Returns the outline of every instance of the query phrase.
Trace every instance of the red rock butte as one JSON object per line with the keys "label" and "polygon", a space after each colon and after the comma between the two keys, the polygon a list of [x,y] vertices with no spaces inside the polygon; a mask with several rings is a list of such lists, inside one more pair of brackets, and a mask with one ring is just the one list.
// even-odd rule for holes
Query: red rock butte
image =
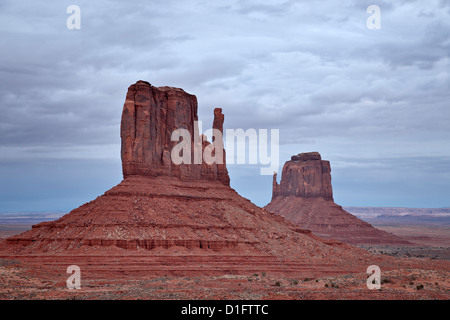
{"label": "red rock butte", "polygon": [[[368,265],[392,260],[385,258],[377,258],[365,251],[338,241],[322,239],[279,216],[257,206],[241,196],[230,187],[226,165],[207,164],[175,165],[170,160],[171,149],[176,142],[171,141],[171,131],[182,127],[194,135],[197,116],[197,99],[179,88],[155,87],[143,80],[129,87],[124,106],[121,125],[123,181],[97,198],[77,208],[55,221],[39,223],[30,230],[0,242],[0,258],[12,258],[62,273],[61,279],[65,284],[65,268],[74,263],[81,268],[84,279],[153,277],[160,275],[188,276],[203,275],[248,274],[254,272],[302,277],[328,276],[353,272],[365,272]],[[332,202],[327,163],[307,159],[306,163],[313,170],[311,175],[304,175],[305,179],[317,180],[318,184],[304,189],[297,179],[290,186],[282,183],[275,199],[284,199],[289,195],[324,196],[322,203],[336,207]],[[221,109],[214,109],[213,127],[222,131],[224,119]],[[295,160],[284,169],[298,166]],[[200,140],[204,149],[210,143]],[[398,266],[397,262],[389,266]]]}
{"label": "red rock butte", "polygon": [[408,244],[408,242],[382,230],[377,229],[346,211],[334,202],[331,181],[331,171],[330,162],[323,160],[318,152],[310,152],[292,156],[290,161],[287,161],[283,167],[280,184],[277,183],[277,173],[273,177],[273,189],[272,200],[264,209],[280,215],[302,228],[310,230],[318,236],[327,239],[336,239],[351,244]]}
{"label": "red rock butte", "polygon": [[[171,160],[171,150],[178,142],[171,139],[173,132],[178,129],[186,129],[190,134],[192,146],[194,146],[195,135],[198,131],[197,100],[195,96],[187,93],[183,89],[167,87],[155,87],[144,81],[140,81],[129,87],[123,110],[121,125],[121,154],[124,179],[134,175],[175,177],[185,180],[201,180],[220,181],[229,186],[229,178],[225,163],[208,165],[204,163],[194,164],[195,148],[191,147],[191,164],[175,165]],[[224,116],[220,108],[216,108],[214,112],[213,129],[219,129],[223,134],[223,126]],[[197,147],[202,151],[209,144],[204,142],[202,137],[197,137],[201,145]]]}

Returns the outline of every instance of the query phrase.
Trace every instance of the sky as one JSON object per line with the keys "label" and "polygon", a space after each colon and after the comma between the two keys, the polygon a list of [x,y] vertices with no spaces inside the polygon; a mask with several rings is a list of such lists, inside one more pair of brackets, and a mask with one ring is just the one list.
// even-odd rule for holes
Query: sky
{"label": "sky", "polygon": [[[212,124],[214,107],[221,107],[225,116],[224,128],[279,129],[280,167],[294,154],[317,151],[331,163],[334,200],[343,206],[427,207],[450,207],[450,1],[381,1],[377,0],[331,1],[189,1],[42,1],[0,0],[0,212],[39,211],[69,211],[97,197],[121,181],[120,144],[120,119],[127,88],[138,80],[145,80],[156,86],[174,86],[196,95],[199,103],[199,118],[205,128]],[[232,188],[259,206],[265,206],[271,199],[272,176],[260,174],[260,165],[233,164],[228,166]],[[80,9],[80,29],[69,29],[67,8],[75,3]],[[373,14],[366,9],[372,4],[380,8],[380,29],[368,29],[367,21]]]}

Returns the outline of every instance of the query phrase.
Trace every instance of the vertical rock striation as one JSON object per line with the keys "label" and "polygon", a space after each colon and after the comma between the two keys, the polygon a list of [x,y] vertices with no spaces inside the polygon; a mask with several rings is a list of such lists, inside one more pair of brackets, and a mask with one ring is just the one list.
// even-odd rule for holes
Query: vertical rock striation
{"label": "vertical rock striation", "polygon": [[272,200],[279,196],[292,196],[308,198],[315,197],[322,197],[328,200],[333,200],[331,181],[331,170],[329,161],[322,160],[320,154],[316,152],[309,153],[305,153],[294,156],[291,157],[291,161],[286,162],[281,173],[283,178],[278,186],[276,180],[276,176],[274,176],[274,180]]}
{"label": "vertical rock striation", "polygon": [[[186,180],[201,180],[220,181],[225,184],[229,185],[229,178],[225,163],[216,163],[208,164],[201,158],[206,147],[219,145],[224,146],[221,138],[216,140],[214,145],[204,141],[204,136],[200,135],[198,126],[197,101],[196,96],[186,93],[183,89],[168,87],[155,87],[145,81],[139,81],[129,87],[123,109],[121,124],[121,137],[122,141],[121,150],[122,165],[124,178],[135,175],[176,177]],[[172,141],[172,133],[178,129],[185,129],[190,135],[190,163],[174,164],[171,158],[171,149],[182,140]],[[213,126],[223,132],[224,116],[219,108],[215,108]],[[201,154],[195,154],[197,146]],[[200,160],[196,161],[198,155]]]}

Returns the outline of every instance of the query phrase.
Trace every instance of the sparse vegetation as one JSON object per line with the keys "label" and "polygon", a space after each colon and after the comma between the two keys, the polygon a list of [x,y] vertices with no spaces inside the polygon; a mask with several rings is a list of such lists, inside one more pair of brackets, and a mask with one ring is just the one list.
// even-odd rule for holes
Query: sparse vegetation
{"label": "sparse vegetation", "polygon": [[388,278],[384,278],[381,280],[381,284],[389,283],[393,283],[394,282],[390,279]]}
{"label": "sparse vegetation", "polygon": [[19,265],[20,263],[20,261],[12,259],[0,259],[0,266],[6,266]]}

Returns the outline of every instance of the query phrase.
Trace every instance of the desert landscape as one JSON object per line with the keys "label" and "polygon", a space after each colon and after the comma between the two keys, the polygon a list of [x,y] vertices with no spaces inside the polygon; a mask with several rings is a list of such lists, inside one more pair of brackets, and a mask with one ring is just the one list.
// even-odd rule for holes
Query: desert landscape
{"label": "desert landscape", "polygon": [[[238,267],[232,256],[219,258],[217,254],[210,261],[188,266],[191,270],[186,269],[186,262],[196,258],[196,254],[203,255],[198,249],[175,248],[160,250],[160,261],[166,260],[162,266],[154,261],[150,268],[148,260],[138,255],[130,258],[135,260],[135,269],[142,271],[132,273],[118,267],[124,262],[120,256],[128,254],[122,250],[116,250],[112,256],[97,257],[94,264],[93,258],[81,257],[85,264],[81,290],[68,290],[65,282],[68,276],[65,269],[69,263],[51,263],[52,258],[39,259],[39,266],[35,265],[37,259],[17,259],[10,257],[0,259],[1,284],[0,299],[95,299],[119,299],[134,300],[138,299],[165,300],[181,299],[246,300],[349,299],[378,299],[383,300],[400,299],[448,299],[450,292],[450,285],[448,281],[449,271],[444,263],[442,270],[433,270],[433,260],[449,260],[449,244],[441,239],[448,239],[448,228],[436,225],[408,227],[394,224],[390,226],[386,223],[377,227],[413,242],[410,246],[362,245],[358,246],[375,255],[366,263],[378,263],[391,257],[402,257],[402,263],[406,263],[405,269],[400,268],[386,271],[382,268],[382,289],[370,291],[366,286],[367,275],[361,266],[361,272],[336,274],[327,270],[307,271],[307,264],[293,272],[286,274],[255,259],[251,269],[243,270]],[[0,227],[0,233],[3,238],[22,233],[32,227],[28,224],[13,224],[3,223]],[[179,276],[180,268],[190,272],[191,276]],[[418,237],[428,239],[424,242],[414,242]],[[80,263],[80,259],[73,259],[73,263]],[[173,254],[181,256],[175,260]],[[221,268],[225,268],[226,272],[220,272]]]}
{"label": "desert landscape", "polygon": [[[100,196],[66,214],[58,213],[3,215],[0,248],[0,299],[212,299],[288,300],[293,299],[448,299],[450,292],[450,262],[443,251],[437,257],[417,256],[417,247],[425,248],[425,243],[416,241],[424,238],[428,244],[436,244],[430,234],[410,235],[398,225],[391,234],[388,225],[381,231],[347,212],[333,201],[329,163],[322,161],[318,153],[295,155],[286,165],[295,167],[292,174],[283,172],[280,189],[274,178],[274,200],[288,202],[291,214],[299,219],[284,219],[282,208],[260,208],[231,188],[226,163],[175,164],[170,159],[170,152],[177,143],[169,135],[175,128],[183,127],[193,138],[184,145],[192,147],[192,157],[196,146],[202,151],[214,150],[212,157],[222,152],[223,141],[216,136],[211,143],[196,134],[197,98],[179,88],[155,87],[145,81],[138,81],[128,88],[121,121],[123,181]],[[370,290],[367,284],[367,268],[374,265],[380,268],[380,289]],[[81,272],[80,288],[69,288],[67,267],[76,265]],[[374,247],[377,236],[382,244],[397,248],[412,246],[408,257]],[[315,232],[303,227],[300,217],[305,214],[309,217],[320,214],[324,223],[311,224]],[[223,133],[224,115],[221,108],[215,108],[212,128]],[[333,229],[338,231],[339,240],[334,238]],[[315,203],[310,207],[304,206],[306,201]]]}
{"label": "desert landscape", "polygon": [[347,210],[357,216],[379,229],[396,235],[405,239],[411,243],[409,246],[361,246],[372,252],[383,252],[390,255],[409,257],[424,257],[432,259],[443,259],[448,260],[450,257],[450,216],[448,208],[382,208],[362,208],[348,207]]}

